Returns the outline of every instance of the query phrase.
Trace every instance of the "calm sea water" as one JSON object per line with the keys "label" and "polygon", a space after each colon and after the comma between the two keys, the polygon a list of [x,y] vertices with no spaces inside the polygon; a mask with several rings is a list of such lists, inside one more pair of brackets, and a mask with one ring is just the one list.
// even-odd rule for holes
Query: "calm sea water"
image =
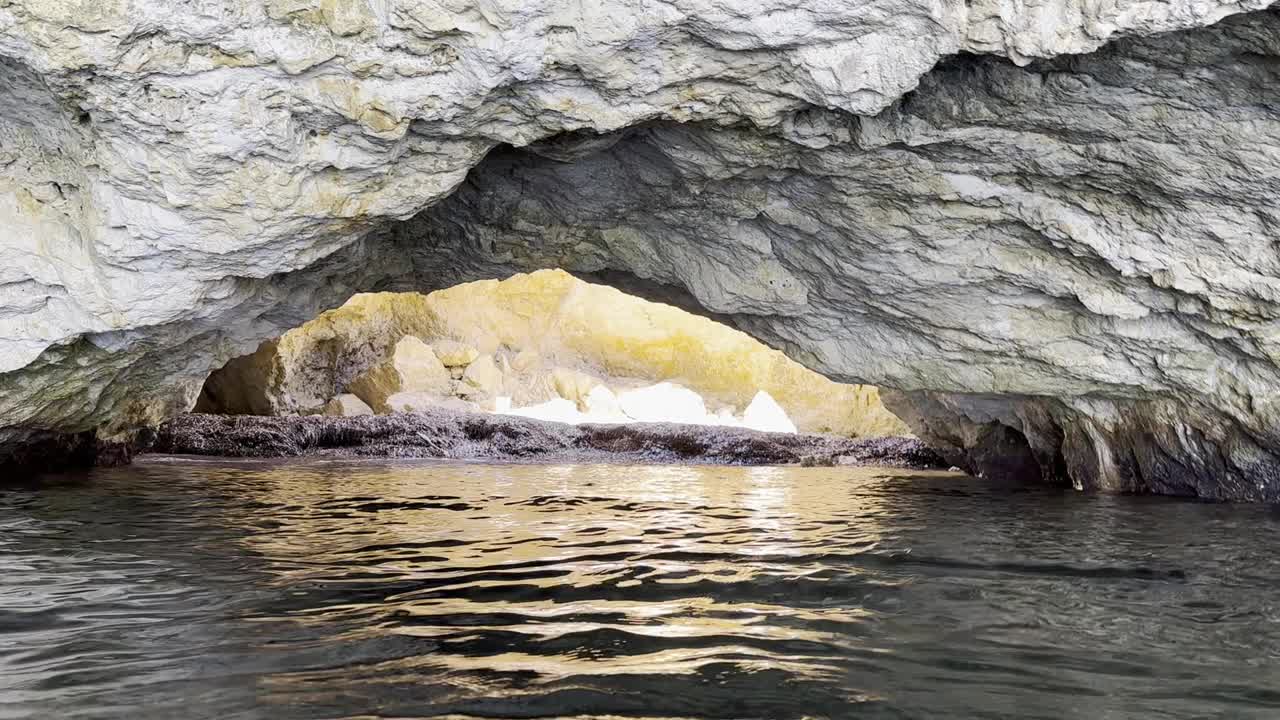
{"label": "calm sea water", "polygon": [[1274,509],[995,487],[961,475],[844,468],[729,468],[343,463],[227,463],[151,458],[133,467],[0,490],[0,718],[636,717],[641,718],[1277,718],[1280,713],[1280,518]]}

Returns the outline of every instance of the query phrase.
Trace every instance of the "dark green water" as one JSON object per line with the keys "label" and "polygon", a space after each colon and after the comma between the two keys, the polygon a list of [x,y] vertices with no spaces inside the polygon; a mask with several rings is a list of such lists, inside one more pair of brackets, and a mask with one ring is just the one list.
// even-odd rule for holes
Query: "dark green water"
{"label": "dark green water", "polygon": [[835,468],[559,467],[365,463],[231,464],[150,459],[133,467],[0,490],[0,718],[642,717],[647,718],[1280,718],[1280,515],[1269,507],[1216,505],[994,487],[965,476]]}

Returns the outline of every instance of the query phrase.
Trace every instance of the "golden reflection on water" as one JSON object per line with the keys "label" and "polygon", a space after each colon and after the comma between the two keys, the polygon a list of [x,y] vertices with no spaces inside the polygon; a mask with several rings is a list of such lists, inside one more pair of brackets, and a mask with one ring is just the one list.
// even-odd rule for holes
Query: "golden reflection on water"
{"label": "golden reflection on water", "polygon": [[[368,545],[403,545],[450,537],[504,538],[508,544],[500,555],[507,562],[575,556],[578,551],[564,546],[576,533],[587,531],[594,546],[627,543],[642,547],[661,539],[663,546],[694,550],[734,545],[734,554],[770,555],[802,552],[816,521],[831,521],[834,494],[858,476],[879,477],[896,473],[887,469],[841,469],[834,485],[831,468],[628,466],[571,465],[559,466],[446,464],[370,465],[346,462],[264,465],[253,469],[254,484],[243,487],[258,504],[287,510],[271,514],[280,525],[273,531],[253,533],[244,539],[254,551],[287,567],[292,560],[315,560],[318,551],[345,551]],[[838,498],[838,518],[853,525],[863,542],[874,542],[882,530],[880,520],[889,509],[883,495],[851,495]],[[720,512],[712,520],[731,520],[690,536],[644,537],[656,529],[672,527],[683,531],[706,522],[695,510]],[[342,533],[335,520],[349,520],[354,513],[362,519],[358,529]],[[353,469],[361,475],[358,489],[347,489],[342,477]],[[483,512],[462,512],[447,506],[462,503],[483,504]],[[471,557],[491,562],[492,556],[461,553],[449,556],[455,563]]]}
{"label": "golden reflection on water", "polygon": [[0,717],[265,717],[300,720],[322,717],[628,717],[633,718],[986,717],[1083,717],[1274,717],[1279,706],[1273,649],[1280,646],[1275,596],[1280,530],[1272,509],[1091,496],[1046,488],[1003,488],[959,475],[869,469],[476,465],[426,462],[233,462],[151,457],[137,464],[0,495]]}
{"label": "golden reflection on water", "polygon": [[[303,623],[376,615],[382,631],[462,645],[491,636],[511,650],[436,654],[418,660],[434,672],[452,677],[536,674],[541,685],[581,675],[688,674],[729,657],[744,672],[768,669],[814,680],[837,672],[836,667],[817,658],[775,648],[774,643],[812,643],[834,653],[849,650],[858,637],[848,629],[869,617],[865,607],[788,603],[787,583],[802,579],[820,583],[829,572],[821,552],[837,534],[851,550],[874,548],[885,529],[880,522],[888,509],[881,495],[832,498],[848,489],[851,475],[883,476],[887,470],[641,466],[414,464],[395,466],[313,462],[253,468],[253,483],[242,487],[258,506],[271,507],[271,526],[245,535],[244,542],[283,585],[393,582],[396,589],[370,603],[322,607],[294,618]],[[612,635],[622,644],[643,645],[643,637],[681,640],[593,655],[570,640]],[[777,587],[778,603],[755,591],[733,601],[714,589],[758,586]],[[349,487],[343,477],[356,471],[359,487]],[[315,678],[305,673],[293,678],[304,686]],[[254,527],[259,518],[248,516],[241,520]]]}

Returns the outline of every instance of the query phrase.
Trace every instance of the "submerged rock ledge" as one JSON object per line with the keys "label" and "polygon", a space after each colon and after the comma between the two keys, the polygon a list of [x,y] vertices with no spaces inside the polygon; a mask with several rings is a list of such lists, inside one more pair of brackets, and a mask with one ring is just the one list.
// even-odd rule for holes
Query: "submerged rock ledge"
{"label": "submerged rock ledge", "polygon": [[762,465],[806,464],[879,466],[922,469],[947,468],[944,460],[913,438],[850,439],[823,435],[768,433],[738,428],[674,424],[570,425],[518,417],[433,409],[424,412],[352,417],[306,416],[280,417],[183,414],[162,425],[149,452],[230,457],[298,457],[309,456],[473,459],[509,462],[609,462],[679,464]]}

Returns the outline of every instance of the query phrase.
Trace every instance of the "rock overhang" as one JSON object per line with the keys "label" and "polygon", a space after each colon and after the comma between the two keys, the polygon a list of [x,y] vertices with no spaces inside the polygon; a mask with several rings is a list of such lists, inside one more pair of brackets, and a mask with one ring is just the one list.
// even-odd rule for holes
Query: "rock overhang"
{"label": "rock overhang", "polygon": [[[629,277],[659,293],[679,293],[830,376],[898,388],[924,425],[971,429],[934,436],[969,452],[997,427],[1013,428],[1034,447],[1044,474],[1089,487],[1167,490],[1181,472],[1194,494],[1274,498],[1275,296],[1280,270],[1273,252],[1276,16],[1266,11],[1219,20],[1266,4],[1138,3],[1102,11],[1064,2],[1046,6],[777,3],[726,14],[722,3],[661,3],[639,15],[542,3],[454,8],[427,2],[228,2],[197,17],[175,17],[158,3],[15,3],[0,9],[1,92],[25,111],[3,113],[0,199],[10,260],[0,324],[0,415],[13,442],[34,430],[124,432],[182,408],[209,370],[360,290],[427,289],[544,266]],[[564,133],[604,139],[552,148]]]}

